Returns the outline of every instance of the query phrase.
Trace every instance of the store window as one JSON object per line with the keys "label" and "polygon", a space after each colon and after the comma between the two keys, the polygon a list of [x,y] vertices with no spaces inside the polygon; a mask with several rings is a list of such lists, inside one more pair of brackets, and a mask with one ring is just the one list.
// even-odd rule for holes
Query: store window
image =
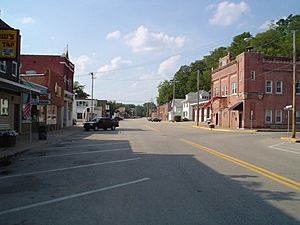
{"label": "store window", "polygon": [[0,98],[0,116],[7,116],[9,111],[8,112],[9,106],[8,108],[9,104],[8,99],[2,98]]}

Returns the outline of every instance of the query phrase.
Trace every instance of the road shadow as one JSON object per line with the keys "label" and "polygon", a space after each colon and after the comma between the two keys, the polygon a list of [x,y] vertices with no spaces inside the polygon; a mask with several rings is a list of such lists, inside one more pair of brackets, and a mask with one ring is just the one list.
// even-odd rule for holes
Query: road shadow
{"label": "road shadow", "polygon": [[[83,139],[89,136],[90,132],[83,132],[77,136],[77,141],[68,147],[68,138],[59,146],[51,146],[43,150],[36,149],[18,156],[15,162],[6,168],[10,173],[0,173],[0,214],[6,210],[28,205],[34,205],[31,208],[0,215],[0,224],[26,224],[30,225],[39,224],[69,224],[76,225],[82,224],[163,225],[167,224],[178,225],[186,224],[190,225],[197,224],[210,225],[214,224],[223,225],[297,225],[300,221],[280,209],[273,206],[266,200],[279,201],[299,201],[297,197],[298,193],[291,191],[286,192],[258,191],[249,190],[261,186],[261,184],[252,182],[247,185],[246,181],[238,181],[234,178],[252,179],[257,176],[245,175],[222,175],[198,160],[191,154],[150,154],[136,151],[129,140],[103,140]],[[70,199],[65,197],[142,178],[149,178],[148,182],[117,188],[109,191],[92,193]],[[57,171],[26,175],[18,177],[6,178],[8,176],[58,168],[74,168],[61,171]],[[101,162],[121,160],[135,159],[129,162],[105,165],[89,166],[79,169],[78,166],[92,165]],[[88,145],[95,147],[91,151],[113,150],[123,148],[129,150],[93,154],[81,153],[89,150]],[[49,204],[38,207],[34,206],[49,200]],[[56,202],[50,202],[59,198],[63,200]],[[54,156],[59,153],[65,156]],[[85,146],[80,147],[81,143],[85,143]],[[25,158],[36,157],[30,160]]]}

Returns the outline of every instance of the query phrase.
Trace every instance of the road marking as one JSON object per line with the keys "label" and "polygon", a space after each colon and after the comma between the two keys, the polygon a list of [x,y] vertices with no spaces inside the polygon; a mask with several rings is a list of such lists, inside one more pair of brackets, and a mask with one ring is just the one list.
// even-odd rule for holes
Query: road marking
{"label": "road marking", "polygon": [[[277,150],[291,153],[298,154],[300,155],[300,152],[292,151],[292,150],[296,150],[295,148],[291,148],[287,146],[283,146],[286,148],[287,148],[289,149],[285,149],[280,147],[278,147],[284,143],[279,143],[281,144],[276,144],[271,146],[267,146],[270,148],[275,149]],[[287,150],[290,149],[291,149],[291,150]]]}
{"label": "road marking", "polygon": [[193,142],[185,139],[180,139],[181,141],[185,143],[193,146],[201,150],[203,150],[209,153],[224,159],[228,161],[232,162],[241,166],[257,173],[272,180],[282,184],[286,186],[295,190],[300,191],[300,183],[298,182],[282,176],[273,172],[267,170],[249,163],[233,157],[217,151],[213,149]]}
{"label": "road marking", "polygon": [[153,131],[154,131],[158,132],[159,130],[155,128],[145,125],[144,126]]}
{"label": "road marking", "polygon": [[109,143],[93,144],[77,145],[73,146],[69,146],[55,147],[45,148],[46,150],[57,149],[73,148],[78,148],[82,147],[86,148],[87,147],[100,146],[115,145],[124,144],[128,144],[128,142],[118,142],[114,143]]}
{"label": "road marking", "polygon": [[107,152],[124,151],[131,150],[131,148],[123,148],[119,149],[111,149],[95,151],[89,151],[74,153],[62,154],[52,155],[38,156],[34,157],[20,158],[20,160],[30,160],[34,159],[49,158],[60,157],[76,155],[88,154],[103,153]]}
{"label": "road marking", "polygon": [[33,208],[46,205],[63,201],[67,200],[84,196],[100,192],[105,191],[106,191],[126,186],[143,182],[150,180],[150,178],[141,178],[143,179],[134,180],[129,182],[123,183],[118,184],[101,188],[89,191],[83,192],[54,199],[47,201],[45,201],[28,205],[23,206],[2,211],[0,211],[0,216],[6,214],[17,212]]}
{"label": "road marking", "polygon": [[6,176],[0,177],[0,179],[12,178],[24,176],[35,175],[39,174],[55,172],[68,170],[75,169],[90,167],[104,165],[112,164],[117,163],[127,162],[142,159],[139,157],[135,157],[137,158],[132,158],[121,160],[110,161],[98,163],[88,164],[77,166],[68,167],[55,169],[49,170],[38,171],[26,173],[24,173],[13,175]]}

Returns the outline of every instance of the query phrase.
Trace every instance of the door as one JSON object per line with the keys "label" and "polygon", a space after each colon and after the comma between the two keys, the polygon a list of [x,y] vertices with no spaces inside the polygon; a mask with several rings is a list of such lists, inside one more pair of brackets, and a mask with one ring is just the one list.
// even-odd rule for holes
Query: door
{"label": "door", "polygon": [[243,113],[241,112],[239,112],[239,128],[242,128],[243,122],[242,124],[243,119],[243,115],[242,117]]}
{"label": "door", "polygon": [[14,104],[14,131],[15,129],[18,133],[19,132],[20,118],[20,105],[18,104]]}

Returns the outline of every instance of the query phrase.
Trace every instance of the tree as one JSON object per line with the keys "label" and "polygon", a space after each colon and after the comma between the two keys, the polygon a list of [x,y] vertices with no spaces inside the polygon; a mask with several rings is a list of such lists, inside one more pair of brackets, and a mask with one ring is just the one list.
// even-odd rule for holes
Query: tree
{"label": "tree", "polygon": [[165,81],[159,84],[158,89],[159,94],[158,92],[157,103],[158,105],[162,105],[166,103],[170,102],[173,97],[173,84],[169,81],[165,80]]}
{"label": "tree", "polygon": [[91,96],[85,92],[84,91],[85,85],[82,85],[77,81],[74,82],[73,90],[76,99],[85,99],[89,97],[87,96]]}

